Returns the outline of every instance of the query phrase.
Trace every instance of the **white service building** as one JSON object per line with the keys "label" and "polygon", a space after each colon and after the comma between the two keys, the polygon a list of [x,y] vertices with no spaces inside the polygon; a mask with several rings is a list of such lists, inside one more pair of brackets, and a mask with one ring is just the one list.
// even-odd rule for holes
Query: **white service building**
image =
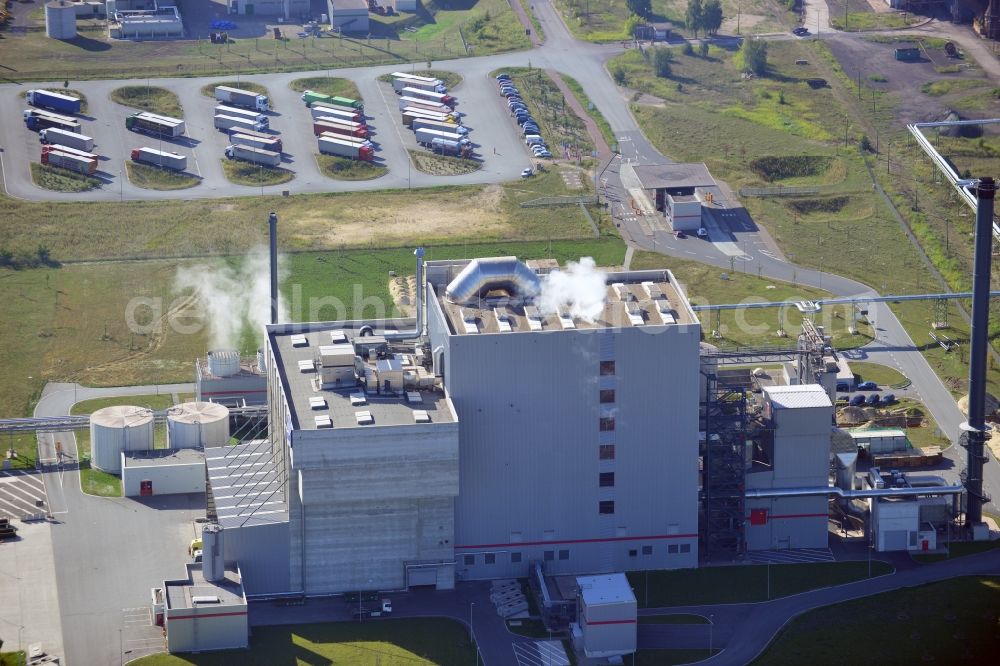
{"label": "white service building", "polygon": [[578,577],[579,595],[576,626],[570,627],[575,642],[588,658],[599,658],[618,657],[636,652],[637,646],[637,601],[626,577],[622,572],[612,574]]}
{"label": "white service building", "polygon": [[368,33],[370,29],[368,3],[364,0],[328,0],[328,10],[331,27],[339,29],[342,33]]}

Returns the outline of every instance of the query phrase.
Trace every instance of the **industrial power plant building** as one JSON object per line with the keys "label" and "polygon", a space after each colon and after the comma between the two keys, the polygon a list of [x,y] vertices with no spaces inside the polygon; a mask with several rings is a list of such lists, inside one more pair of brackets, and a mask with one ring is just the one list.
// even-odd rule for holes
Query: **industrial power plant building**
{"label": "industrial power plant building", "polygon": [[206,452],[212,504],[225,532],[225,564],[239,566],[248,595],[295,592],[311,595],[425,585],[448,589],[458,580],[524,576],[537,561],[549,572],[567,574],[697,566],[698,560],[698,408],[700,324],[669,270],[612,273],[599,278],[597,309],[581,314],[572,299],[555,308],[544,308],[543,278],[515,258],[428,262],[417,320],[291,324],[268,326],[266,348],[271,438]]}

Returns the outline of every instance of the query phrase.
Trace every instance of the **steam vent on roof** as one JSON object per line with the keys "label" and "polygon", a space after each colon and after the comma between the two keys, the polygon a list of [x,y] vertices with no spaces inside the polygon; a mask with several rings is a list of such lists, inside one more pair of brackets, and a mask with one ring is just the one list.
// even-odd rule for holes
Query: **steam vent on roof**
{"label": "steam vent on roof", "polygon": [[500,296],[511,299],[528,299],[538,294],[541,287],[538,276],[526,265],[514,257],[474,258],[446,287],[446,298],[453,303],[462,305],[476,302],[480,298],[491,296]]}

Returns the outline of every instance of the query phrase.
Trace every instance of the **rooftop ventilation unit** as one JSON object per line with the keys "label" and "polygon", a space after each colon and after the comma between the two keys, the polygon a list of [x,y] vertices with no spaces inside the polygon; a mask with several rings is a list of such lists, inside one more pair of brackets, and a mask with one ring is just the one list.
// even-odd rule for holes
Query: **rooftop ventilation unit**
{"label": "rooftop ventilation unit", "polygon": [[333,424],[330,415],[318,415],[314,417],[314,420],[316,428],[331,428]]}
{"label": "rooftop ventilation unit", "polygon": [[465,267],[446,287],[445,297],[451,302],[462,305],[473,304],[491,292],[504,291],[509,298],[523,299],[530,298],[540,293],[540,279],[530,268],[515,257],[495,257],[471,260]]}
{"label": "rooftop ventilation unit", "polygon": [[462,309],[461,314],[465,334],[474,334],[479,332],[477,322],[477,315],[474,310]]}
{"label": "rooftop ventilation unit", "polygon": [[191,597],[192,604],[196,605],[201,604],[217,604],[221,603],[220,597],[213,595],[195,595]]}
{"label": "rooftop ventilation unit", "polygon": [[413,410],[413,418],[416,423],[430,423],[431,419],[429,413],[425,410]]}
{"label": "rooftop ventilation unit", "polygon": [[367,398],[365,393],[361,392],[350,393],[350,401],[352,406],[359,406],[367,404]]}
{"label": "rooftop ventilation unit", "polygon": [[369,425],[374,423],[374,419],[372,413],[369,411],[365,410],[361,411],[355,412],[355,415],[358,425]]}
{"label": "rooftop ventilation unit", "polygon": [[561,309],[558,312],[558,317],[562,328],[567,330],[571,329],[575,329],[575,324],[573,320],[572,315],[568,312]]}
{"label": "rooftop ventilation unit", "polygon": [[543,317],[536,306],[532,305],[527,305],[524,309],[530,331],[537,331],[542,330],[543,326]]}
{"label": "rooftop ventilation unit", "polygon": [[296,334],[290,336],[290,340],[293,347],[299,347],[308,346],[308,340],[304,334]]}
{"label": "rooftop ventilation unit", "polygon": [[666,296],[661,288],[653,282],[649,281],[645,281],[641,283],[649,298],[653,300],[665,299]]}
{"label": "rooftop ventilation unit", "polygon": [[629,302],[626,306],[627,315],[630,322],[633,326],[640,326],[644,324],[643,310],[637,303]]}
{"label": "rooftop ventilation unit", "polygon": [[509,314],[498,309],[494,307],[493,312],[498,324],[498,328],[500,332],[512,332],[512,326]]}
{"label": "rooftop ventilation unit", "polygon": [[422,394],[418,391],[408,391],[405,393],[407,402],[412,403],[422,403]]}
{"label": "rooftop ventilation unit", "polygon": [[326,408],[327,404],[326,399],[321,396],[313,396],[309,398],[310,409],[322,409]]}
{"label": "rooftop ventilation unit", "polygon": [[348,337],[345,332],[341,330],[331,331],[331,342],[334,344],[345,344],[349,343]]}
{"label": "rooftop ventilation unit", "polygon": [[300,372],[315,372],[315,365],[313,360],[309,359],[298,360],[298,365]]}

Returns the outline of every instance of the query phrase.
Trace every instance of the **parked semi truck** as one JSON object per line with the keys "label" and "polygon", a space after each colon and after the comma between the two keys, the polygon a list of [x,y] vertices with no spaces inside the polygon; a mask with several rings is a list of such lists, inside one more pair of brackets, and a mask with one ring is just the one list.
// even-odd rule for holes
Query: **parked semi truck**
{"label": "parked semi truck", "polygon": [[412,107],[408,107],[402,111],[402,118],[405,125],[410,126],[414,118],[423,118],[456,125],[461,124],[458,118],[450,114],[444,114],[437,112],[424,109],[417,109]]}
{"label": "parked semi truck", "polygon": [[365,123],[365,118],[361,113],[356,110],[325,103],[316,103],[309,108],[313,119],[325,116],[336,117],[355,122]]}
{"label": "parked semi truck", "polygon": [[173,138],[183,135],[185,131],[185,124],[183,120],[146,112],[137,112],[126,117],[126,128],[132,131],[140,132],[152,135]]}
{"label": "parked semi truck", "polygon": [[81,127],[80,122],[73,118],[41,110],[30,109],[23,112],[23,116],[26,126],[33,131],[39,131],[50,127],[62,129],[66,131],[79,133]]}
{"label": "parked semi truck", "polygon": [[403,96],[398,101],[400,112],[408,107],[418,108],[423,108],[445,114],[454,112],[449,106],[435,102],[425,98],[416,98],[407,96]]}
{"label": "parked semi truck", "polygon": [[[233,130],[230,134],[238,134],[255,138],[266,141],[272,141],[276,142],[276,147],[273,149],[278,152],[282,152],[282,139],[276,135],[248,129],[240,129],[238,130]],[[237,141],[232,141],[229,143],[244,143]]]}
{"label": "parked semi truck", "polygon": [[456,133],[434,129],[424,128],[416,128],[415,133],[417,142],[426,145],[431,145],[434,139],[439,138],[463,144],[470,144],[470,140]]}
{"label": "parked semi truck", "polygon": [[273,151],[240,144],[235,144],[228,146],[225,150],[225,154],[228,158],[245,161],[271,167],[276,167],[280,165],[281,159],[281,154]]}
{"label": "parked semi truck", "polygon": [[319,137],[317,140],[318,149],[320,153],[355,159],[363,161],[371,161],[374,157],[374,150],[372,146],[357,142],[347,137],[330,136],[325,134]]}
{"label": "parked semi truck", "polygon": [[71,170],[75,172],[87,174],[92,174],[96,172],[98,161],[96,156],[85,157],[77,152],[64,151],[52,146],[44,146],[41,155],[41,163],[44,165],[54,166]]}
{"label": "parked semi truck", "polygon": [[230,134],[230,139],[233,144],[246,145],[271,151],[281,153],[282,151],[282,141],[276,137],[265,136],[265,138],[258,134],[249,134],[242,131],[236,131]]}
{"label": "parked semi truck", "polygon": [[364,138],[368,138],[368,132],[366,127],[355,123],[351,124],[344,122],[340,122],[330,119],[322,119],[314,122],[313,127],[315,136],[319,136],[325,132],[330,132]]}
{"label": "parked semi truck", "polygon": [[146,147],[142,147],[132,149],[130,155],[133,161],[170,169],[178,171],[184,171],[187,167],[187,160],[186,156],[180,154],[158,150]]}
{"label": "parked semi truck", "polygon": [[49,144],[58,144],[68,146],[79,150],[88,152],[92,151],[95,143],[93,138],[74,132],[67,131],[56,127],[51,127],[39,131],[40,140],[44,143]]}
{"label": "parked semi truck", "polygon": [[306,105],[309,106],[316,102],[323,102],[343,107],[363,110],[363,104],[361,101],[339,96],[333,96],[308,90],[303,93],[301,98]]}
{"label": "parked semi truck", "polygon": [[316,138],[324,137],[333,138],[341,141],[345,141],[360,146],[364,146],[369,148],[374,152],[374,145],[370,140],[362,138],[350,136],[329,132],[325,132]]}
{"label": "parked semi truck", "polygon": [[250,91],[240,89],[226,86],[217,86],[215,89],[215,98],[217,101],[263,112],[269,110],[269,100],[267,96]]}
{"label": "parked semi truck", "polygon": [[243,109],[231,106],[223,105],[217,105],[214,109],[215,114],[249,119],[259,124],[264,129],[269,128],[269,117],[262,113],[247,109]]}
{"label": "parked semi truck", "polygon": [[464,136],[469,134],[469,129],[463,126],[421,117],[417,117],[412,119],[411,127],[415,130],[420,129],[429,129],[443,131]]}
{"label": "parked semi truck", "polygon": [[456,98],[444,93],[439,93],[434,91],[408,87],[404,87],[400,93],[403,97],[409,97],[419,99],[426,99],[432,102],[445,105],[453,108],[457,102]]}
{"label": "parked semi truck", "polygon": [[397,93],[406,87],[418,88],[443,93],[448,91],[440,79],[425,77],[405,73],[395,72],[390,75],[393,77],[393,88]]}
{"label": "parked semi truck", "polygon": [[38,89],[39,90],[28,90],[25,96],[28,103],[33,106],[44,108],[48,108],[61,113],[78,114],[81,110],[81,99],[61,93]]}
{"label": "parked semi truck", "polygon": [[268,128],[258,121],[253,120],[249,118],[217,114],[213,118],[215,128],[224,131],[246,129],[253,131],[258,131]]}
{"label": "parked semi truck", "polygon": [[440,153],[446,155],[457,156],[467,158],[472,156],[472,146],[468,143],[462,143],[438,137],[432,140],[430,146],[434,152]]}
{"label": "parked semi truck", "polygon": [[392,605],[390,599],[385,599],[381,601],[362,603],[353,609],[352,614],[354,619],[379,617],[391,615],[392,611]]}

